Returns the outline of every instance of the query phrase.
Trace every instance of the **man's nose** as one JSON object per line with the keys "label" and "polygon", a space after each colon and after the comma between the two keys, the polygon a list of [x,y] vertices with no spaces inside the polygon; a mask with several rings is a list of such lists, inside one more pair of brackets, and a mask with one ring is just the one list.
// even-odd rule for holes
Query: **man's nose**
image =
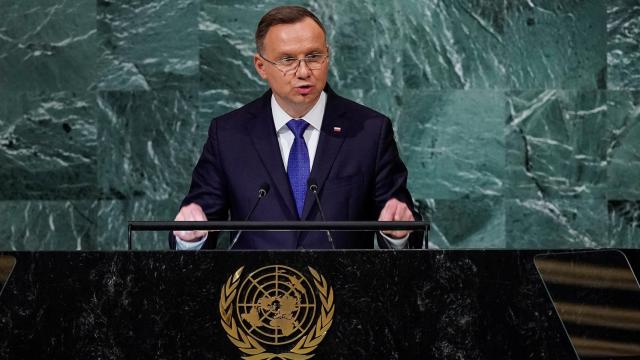
{"label": "man's nose", "polygon": [[302,59],[298,59],[298,66],[296,70],[296,76],[299,78],[307,78],[311,75],[311,71],[306,63],[306,61]]}

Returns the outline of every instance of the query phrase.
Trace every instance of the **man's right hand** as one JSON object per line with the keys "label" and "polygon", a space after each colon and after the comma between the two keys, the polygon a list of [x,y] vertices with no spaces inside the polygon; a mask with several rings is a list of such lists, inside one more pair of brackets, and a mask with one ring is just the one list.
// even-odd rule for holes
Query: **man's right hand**
{"label": "man's right hand", "polygon": [[[192,203],[181,208],[174,221],[206,221],[208,220],[204,212],[200,206],[196,203]],[[173,234],[181,240],[189,242],[195,242],[200,241],[206,234],[207,236],[207,231],[196,230],[192,231],[174,231]]]}

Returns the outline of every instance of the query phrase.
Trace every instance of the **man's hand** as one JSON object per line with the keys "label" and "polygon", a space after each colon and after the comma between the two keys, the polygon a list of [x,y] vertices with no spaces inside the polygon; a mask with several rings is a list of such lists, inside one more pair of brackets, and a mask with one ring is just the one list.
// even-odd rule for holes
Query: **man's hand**
{"label": "man's hand", "polygon": [[[414,221],[415,219],[411,211],[406,204],[394,198],[389,199],[380,213],[378,221]],[[400,239],[408,235],[411,232],[404,230],[386,230],[382,232],[391,237]]]}
{"label": "man's hand", "polygon": [[[207,217],[202,209],[197,203],[192,203],[188,205],[181,208],[174,221],[207,221]],[[207,231],[196,230],[194,231],[173,231],[174,235],[180,238],[181,240],[189,242],[193,242],[201,240],[207,233]]]}

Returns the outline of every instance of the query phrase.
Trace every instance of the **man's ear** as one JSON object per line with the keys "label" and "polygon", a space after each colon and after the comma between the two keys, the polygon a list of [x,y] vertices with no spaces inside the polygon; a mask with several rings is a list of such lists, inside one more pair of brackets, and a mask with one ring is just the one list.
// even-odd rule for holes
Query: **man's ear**
{"label": "man's ear", "polygon": [[266,64],[264,60],[260,57],[260,55],[256,53],[254,56],[254,65],[257,72],[263,80],[267,80],[267,75],[265,69]]}

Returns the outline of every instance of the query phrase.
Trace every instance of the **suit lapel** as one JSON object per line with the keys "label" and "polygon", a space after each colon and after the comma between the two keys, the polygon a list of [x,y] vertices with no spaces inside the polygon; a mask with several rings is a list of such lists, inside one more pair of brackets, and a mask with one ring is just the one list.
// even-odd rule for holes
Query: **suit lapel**
{"label": "suit lapel", "polygon": [[[328,97],[322,124],[321,131],[310,176],[317,182],[319,189],[323,189],[323,186],[332,167],[336,157],[344,141],[348,127],[342,115],[344,109],[340,104],[338,96],[327,86],[326,90]],[[315,202],[315,197],[312,192],[308,191],[305,198],[305,202],[301,219],[305,220],[308,216],[312,207]]]}
{"label": "suit lapel", "polygon": [[263,103],[257,111],[253,112],[254,116],[253,124],[250,127],[251,138],[259,156],[275,187],[285,203],[290,213],[289,219],[297,219],[297,213],[294,199],[290,187],[288,178],[285,171],[274,125],[270,102],[271,92],[269,91],[263,97]]}

